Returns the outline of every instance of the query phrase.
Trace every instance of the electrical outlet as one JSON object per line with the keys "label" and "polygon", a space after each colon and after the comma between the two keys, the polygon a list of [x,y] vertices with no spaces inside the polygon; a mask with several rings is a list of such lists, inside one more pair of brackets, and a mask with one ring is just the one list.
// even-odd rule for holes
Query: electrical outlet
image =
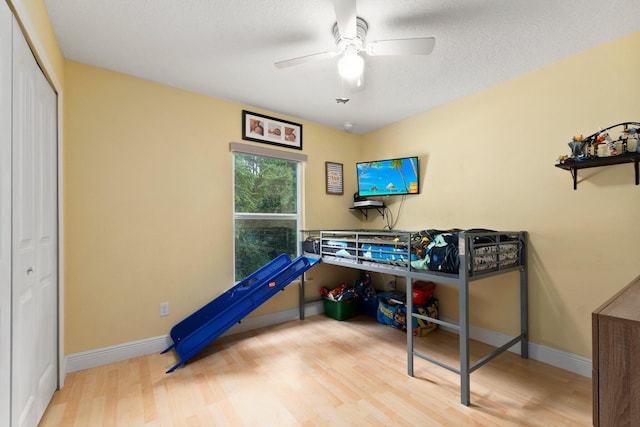
{"label": "electrical outlet", "polygon": [[160,303],[160,316],[168,316],[169,314],[169,303],[167,302],[162,302],[164,303]]}

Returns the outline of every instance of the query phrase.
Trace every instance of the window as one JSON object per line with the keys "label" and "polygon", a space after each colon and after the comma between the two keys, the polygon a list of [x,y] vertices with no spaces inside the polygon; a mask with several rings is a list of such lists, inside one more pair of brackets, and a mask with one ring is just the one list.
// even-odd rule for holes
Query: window
{"label": "window", "polygon": [[[282,253],[286,253],[292,258],[297,255],[300,218],[300,161],[241,152],[234,152],[234,244],[235,280],[240,281]],[[279,150],[270,150],[278,154]]]}

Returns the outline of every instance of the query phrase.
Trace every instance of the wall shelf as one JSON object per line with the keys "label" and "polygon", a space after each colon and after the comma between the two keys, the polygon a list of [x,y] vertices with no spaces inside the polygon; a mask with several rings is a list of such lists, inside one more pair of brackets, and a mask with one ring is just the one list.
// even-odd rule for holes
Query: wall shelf
{"label": "wall shelf", "polygon": [[567,170],[571,172],[573,179],[573,187],[575,191],[577,188],[577,170],[582,169],[606,166],[627,163],[634,163],[635,175],[635,185],[639,185],[640,182],[639,177],[639,171],[640,153],[628,152],[617,156],[594,158],[581,161],[574,161],[567,163],[556,164],[555,166],[561,169]]}
{"label": "wall shelf", "polygon": [[348,208],[353,211],[358,211],[366,218],[364,219],[368,219],[368,211],[373,209],[377,211],[382,217],[384,220],[385,212],[384,214],[385,208],[384,204],[381,206],[368,206],[356,207]]}

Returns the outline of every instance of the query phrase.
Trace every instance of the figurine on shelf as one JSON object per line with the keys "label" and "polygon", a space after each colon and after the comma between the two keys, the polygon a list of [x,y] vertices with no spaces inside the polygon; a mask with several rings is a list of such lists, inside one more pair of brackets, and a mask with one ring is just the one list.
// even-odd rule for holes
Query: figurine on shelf
{"label": "figurine on shelf", "polygon": [[585,155],[584,151],[585,143],[584,139],[582,135],[578,136],[574,136],[571,142],[568,144],[571,149],[571,157],[576,160],[583,160]]}
{"label": "figurine on shelf", "polygon": [[599,134],[597,140],[606,143],[609,152],[609,156],[616,156],[619,154],[616,145],[615,141],[613,141],[608,132],[609,131],[604,131]]}
{"label": "figurine on shelf", "polygon": [[624,141],[625,145],[628,144],[628,140],[630,139],[634,139],[636,143],[635,151],[636,153],[640,153],[640,128],[629,128],[629,127],[625,125],[621,139]]}
{"label": "figurine on shelf", "polygon": [[601,157],[599,154],[599,147],[600,145],[605,143],[604,135],[598,134],[595,138],[592,145],[593,145],[593,153],[594,157]]}
{"label": "figurine on shelf", "polygon": [[622,149],[622,153],[625,154],[628,150],[628,143],[629,137],[628,126],[625,125],[621,135],[620,134],[619,140],[621,143]]}

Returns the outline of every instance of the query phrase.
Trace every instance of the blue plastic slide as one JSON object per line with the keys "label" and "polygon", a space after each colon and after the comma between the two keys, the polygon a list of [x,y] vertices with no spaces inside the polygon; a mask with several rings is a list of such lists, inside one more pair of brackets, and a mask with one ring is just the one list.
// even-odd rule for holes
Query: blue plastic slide
{"label": "blue plastic slide", "polygon": [[169,333],[174,343],[161,353],[165,353],[174,348],[180,360],[166,373],[170,373],[193,357],[205,347],[282,289],[317,263],[320,259],[300,256],[293,260],[286,254],[281,254],[212,301],[174,326]]}

